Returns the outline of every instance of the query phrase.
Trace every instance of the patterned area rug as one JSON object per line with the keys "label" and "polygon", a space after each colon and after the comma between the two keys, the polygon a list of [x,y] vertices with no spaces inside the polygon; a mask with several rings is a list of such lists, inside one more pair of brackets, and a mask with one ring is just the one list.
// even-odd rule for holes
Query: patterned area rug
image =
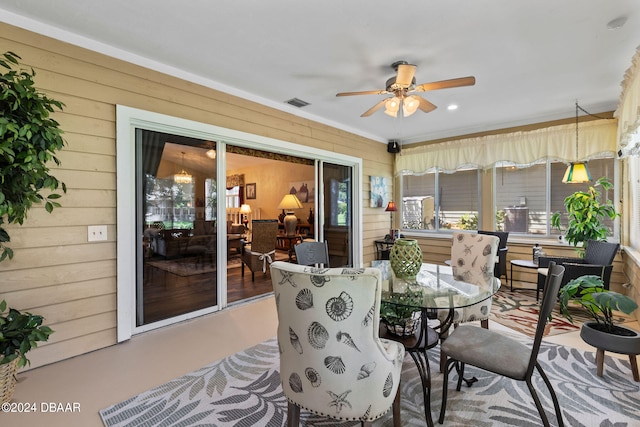
{"label": "patterned area rug", "polygon": [[[539,306],[540,302],[535,299],[535,290],[519,290],[511,292],[505,287],[500,289],[496,295],[494,295],[490,316],[490,321],[494,321],[531,337],[534,336],[539,314]],[[556,305],[552,314],[552,321],[547,325],[548,329],[547,335],[555,335],[579,330],[583,322],[591,319],[587,312],[580,307],[569,307],[575,323],[570,322],[559,313],[559,305]],[[616,323],[621,323],[628,319],[623,316],[619,316],[615,319]],[[542,293],[540,297],[542,300]]]}
{"label": "patterned area rug", "polygon": [[[287,403],[280,386],[278,348],[275,337],[258,345],[221,360],[127,400],[100,411],[105,426],[216,426],[220,427],[241,426],[285,426]],[[575,427],[628,427],[640,425],[640,383],[633,382],[628,361],[607,357],[605,361],[605,374],[602,378],[595,375],[595,354],[544,342],[538,359],[552,382],[562,408],[565,425]],[[479,379],[469,389],[464,384],[460,392],[455,392],[455,375],[450,379],[445,425],[486,427],[493,426],[539,426],[541,422],[525,383],[509,380],[467,366],[466,373]],[[415,365],[408,355],[405,360],[401,386],[402,426],[425,426],[421,386]],[[432,412],[436,420],[439,412],[443,377],[437,370],[438,348],[428,351],[432,373]],[[301,411],[301,426],[357,426],[354,422],[340,423],[311,415],[306,411]],[[534,373],[534,382],[552,425],[557,425],[550,400],[540,377]],[[392,426],[392,414],[388,414],[375,422],[373,426],[383,427]],[[529,341],[524,337],[514,334],[514,338]]]}

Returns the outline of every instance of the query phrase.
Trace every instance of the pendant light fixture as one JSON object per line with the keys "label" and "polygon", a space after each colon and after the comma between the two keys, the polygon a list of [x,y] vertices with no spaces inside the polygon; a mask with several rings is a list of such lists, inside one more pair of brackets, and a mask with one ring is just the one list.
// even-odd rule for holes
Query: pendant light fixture
{"label": "pendant light fixture", "polygon": [[586,183],[591,181],[591,176],[586,162],[579,161],[578,150],[578,110],[581,109],[576,100],[576,158],[577,162],[571,162],[566,171],[562,180],[563,183]]}
{"label": "pendant light fixture", "polygon": [[182,168],[180,172],[174,175],[174,182],[178,184],[191,184],[192,182],[192,176],[185,171],[184,166],[184,157],[185,153],[183,151],[182,153]]}

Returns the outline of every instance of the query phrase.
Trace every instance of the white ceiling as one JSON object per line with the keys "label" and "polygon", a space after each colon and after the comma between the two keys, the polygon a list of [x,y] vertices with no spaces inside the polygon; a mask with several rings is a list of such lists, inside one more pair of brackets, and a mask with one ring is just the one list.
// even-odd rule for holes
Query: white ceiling
{"label": "white ceiling", "polygon": [[[620,84],[640,41],[640,0],[538,0],[525,2],[514,0],[348,0],[299,1],[293,0],[229,0],[225,1],[195,0],[184,2],[165,0],[0,0],[0,17],[2,21],[186,79],[383,142],[393,138],[408,143],[575,116],[575,102],[593,114],[615,110],[621,90]],[[385,89],[385,80],[395,74],[389,64],[401,59],[417,65],[417,84],[472,75],[476,77],[476,86],[428,92],[421,94],[440,108],[428,114],[419,111],[410,117],[393,119],[380,111],[365,119],[359,116],[385,96],[375,95],[335,98],[337,92]],[[295,97],[311,103],[300,110],[284,102]],[[617,30],[607,29],[608,22],[626,16],[626,24]],[[457,111],[447,111],[448,104],[459,104]]]}

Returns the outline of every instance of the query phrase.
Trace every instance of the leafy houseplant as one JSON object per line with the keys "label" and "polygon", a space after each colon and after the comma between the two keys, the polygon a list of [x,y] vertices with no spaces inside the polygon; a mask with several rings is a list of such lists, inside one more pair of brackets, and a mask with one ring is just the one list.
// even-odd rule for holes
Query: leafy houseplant
{"label": "leafy houseplant", "polygon": [[30,363],[29,359],[26,357],[26,353],[37,346],[37,341],[47,341],[49,336],[53,331],[47,326],[42,325],[44,317],[26,312],[24,314],[17,310],[11,308],[6,312],[7,306],[6,301],[3,300],[0,304],[0,357],[0,365],[9,363],[19,358],[17,366],[22,367]]}
{"label": "leafy houseplant", "polygon": [[565,286],[561,288],[559,295],[560,305],[560,311],[569,321],[574,322],[569,309],[569,301],[577,303],[587,310],[587,311],[597,324],[591,326],[601,331],[609,333],[620,333],[621,327],[614,324],[613,317],[613,310],[621,311],[626,314],[631,314],[638,306],[634,300],[627,296],[604,288],[604,283],[600,277],[593,275],[589,275],[576,278],[568,282]]}
{"label": "leafy houseplant", "polygon": [[392,293],[386,300],[381,302],[380,309],[380,317],[389,332],[398,335],[412,335],[419,323],[419,312],[420,314],[423,298],[423,294],[422,290],[412,290],[407,288],[405,292]]}
{"label": "leafy houseplant", "polygon": [[60,186],[65,193],[67,186],[49,173],[48,163],[52,161],[59,165],[59,161],[55,154],[64,144],[58,122],[49,116],[57,109],[62,110],[63,104],[48,97],[36,89],[34,81],[35,72],[18,69],[20,57],[13,52],[5,52],[0,59],[0,70],[5,69],[0,76],[0,261],[13,257],[13,251],[4,244],[10,241],[9,233],[1,226],[4,222],[22,224],[33,204],[45,201],[45,209],[49,212],[60,206],[55,200],[61,196],[55,193],[44,196],[40,193],[44,190],[56,191]]}
{"label": "leafy houseplant", "polygon": [[[601,221],[607,218],[613,220],[619,215],[615,210],[613,203],[609,200],[605,202],[601,202],[601,193],[598,187],[607,190],[611,189],[614,185],[605,177],[600,177],[593,186],[589,186],[587,191],[578,191],[566,197],[564,201],[564,205],[568,214],[569,220],[565,235],[566,240],[575,246],[582,241],[585,245],[589,240],[605,240],[609,231],[605,224]],[[561,231],[561,214],[557,212],[551,216],[551,225]]]}

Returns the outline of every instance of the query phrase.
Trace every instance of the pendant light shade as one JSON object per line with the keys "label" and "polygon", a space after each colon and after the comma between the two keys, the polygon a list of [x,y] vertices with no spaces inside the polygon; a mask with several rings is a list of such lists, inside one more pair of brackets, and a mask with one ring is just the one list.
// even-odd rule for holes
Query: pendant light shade
{"label": "pendant light shade", "polygon": [[[586,162],[577,161],[569,164],[562,180],[563,183],[586,183],[591,181],[591,176]],[[576,159],[578,159],[578,111],[580,108],[576,100]]]}
{"label": "pendant light shade", "polygon": [[574,162],[569,165],[566,171],[562,180],[563,183],[586,183],[591,181],[591,176],[587,166],[586,162]]}

